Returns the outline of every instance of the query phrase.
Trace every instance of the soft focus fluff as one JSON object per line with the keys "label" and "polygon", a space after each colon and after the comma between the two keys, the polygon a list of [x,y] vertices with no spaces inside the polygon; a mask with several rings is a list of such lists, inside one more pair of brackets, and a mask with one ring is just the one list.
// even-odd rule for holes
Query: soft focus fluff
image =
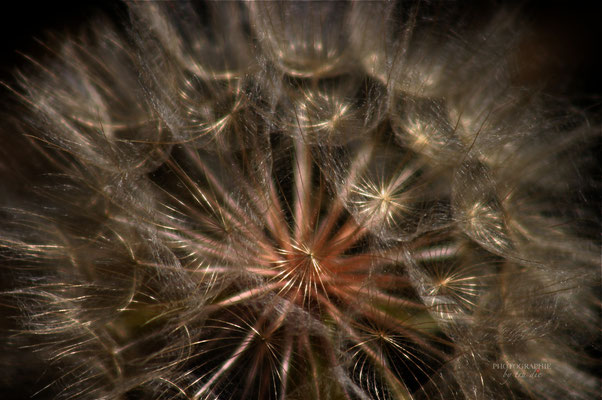
{"label": "soft focus fluff", "polygon": [[444,4],[411,5],[405,2],[189,3],[131,3],[128,35],[99,20],[77,38],[62,41],[51,61],[36,63],[10,89],[15,113],[6,113],[3,172],[12,171],[5,180],[0,238],[4,285],[2,303],[18,324],[5,331],[8,365],[35,358],[46,381],[35,398],[112,399],[590,399],[600,394],[590,357],[600,321],[595,299],[599,276],[596,245],[576,218],[585,214],[571,200],[584,182],[579,154],[596,132],[583,117],[548,109],[549,102],[511,83],[518,26],[506,12],[470,28]]}

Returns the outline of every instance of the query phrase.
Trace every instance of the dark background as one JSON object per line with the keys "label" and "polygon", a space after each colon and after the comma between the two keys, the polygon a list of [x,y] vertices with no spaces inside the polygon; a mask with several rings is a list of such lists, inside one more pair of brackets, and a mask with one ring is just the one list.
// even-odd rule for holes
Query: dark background
{"label": "dark background", "polygon": [[[526,36],[521,47],[521,78],[525,84],[545,84],[546,90],[552,94],[570,97],[584,106],[600,109],[602,90],[602,8],[596,1],[528,1],[510,2],[510,7],[519,7],[519,12],[533,29],[532,34]],[[68,33],[84,26],[101,13],[116,21],[127,20],[126,6],[115,0],[36,2],[15,0],[9,3],[11,8],[0,13],[0,81],[10,81],[13,69],[26,63],[19,52],[35,57],[40,51],[40,47],[33,38],[46,39],[48,32]],[[473,0],[459,2],[468,8],[483,9],[507,6],[509,2]],[[440,1],[444,5],[450,2]]]}

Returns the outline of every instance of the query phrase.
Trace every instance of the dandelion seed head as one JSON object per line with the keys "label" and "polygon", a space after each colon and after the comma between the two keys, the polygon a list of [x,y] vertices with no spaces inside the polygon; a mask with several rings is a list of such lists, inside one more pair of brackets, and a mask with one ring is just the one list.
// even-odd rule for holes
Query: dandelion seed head
{"label": "dandelion seed head", "polygon": [[[591,241],[575,234],[558,209],[572,156],[592,130],[586,124],[558,125],[543,117],[544,102],[512,86],[507,58],[514,21],[503,11],[483,27],[454,30],[454,23],[431,15],[430,5],[380,2],[274,3],[269,2],[129,3],[131,26],[125,35],[101,19],[79,37],[65,39],[47,65],[39,64],[10,91],[29,116],[18,126],[27,145],[43,158],[43,182],[22,205],[5,207],[7,226],[0,229],[0,256],[18,278],[4,295],[20,314],[22,340],[39,350],[45,366],[57,366],[58,375],[41,393],[65,398],[282,399],[496,399],[530,397],[595,398],[596,380],[575,354],[597,320],[591,290],[598,283]],[[551,362],[555,371],[537,381],[525,379],[517,369],[506,376],[499,364]],[[558,184],[548,183],[551,164]],[[552,138],[554,128],[566,138]]]}

